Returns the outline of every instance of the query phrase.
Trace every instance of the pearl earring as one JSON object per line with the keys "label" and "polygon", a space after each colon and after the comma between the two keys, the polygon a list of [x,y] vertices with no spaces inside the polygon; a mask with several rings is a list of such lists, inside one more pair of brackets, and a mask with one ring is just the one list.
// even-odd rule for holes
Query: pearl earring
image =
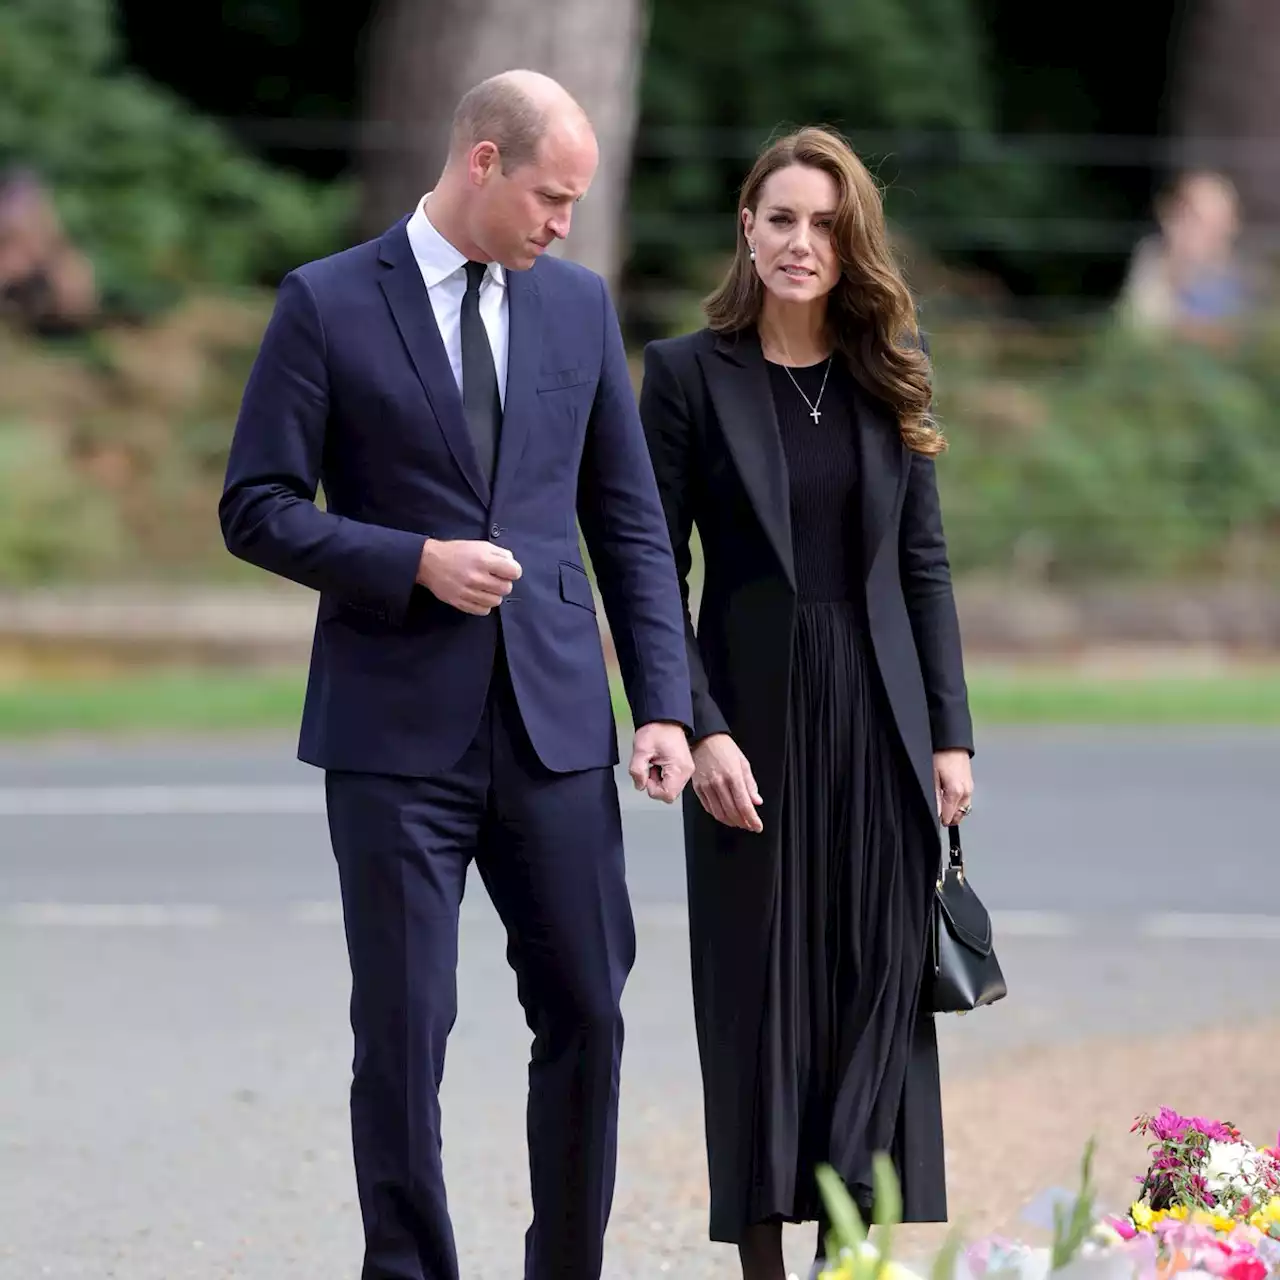
{"label": "pearl earring", "polygon": [[751,261],[755,261],[756,257],[756,252],[754,246],[748,242],[749,248],[749,255]]}

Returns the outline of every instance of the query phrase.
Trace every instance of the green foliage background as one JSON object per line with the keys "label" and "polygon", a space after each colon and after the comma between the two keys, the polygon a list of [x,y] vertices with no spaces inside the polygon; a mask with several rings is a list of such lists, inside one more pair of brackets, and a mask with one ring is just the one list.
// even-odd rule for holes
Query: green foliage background
{"label": "green foliage background", "polygon": [[[182,98],[148,80],[127,62],[112,0],[7,0],[0,8],[0,166],[29,164],[49,181],[71,236],[92,255],[112,311],[147,323],[108,329],[61,349],[0,335],[0,585],[66,580],[233,574],[243,571],[223,550],[213,514],[238,397],[277,281],[294,264],[344,245],[354,193],[350,182],[307,180],[249,155]],[[1280,516],[1280,336],[1263,328],[1226,356],[1128,339],[1104,320],[1075,331],[1020,332],[927,315],[938,372],[939,410],[952,447],[938,463],[952,560],[957,573],[1017,574],[1050,581],[1211,575],[1242,570],[1275,575]],[[676,327],[698,323],[695,301],[733,242],[737,186],[768,127],[823,120],[872,141],[884,130],[953,140],[955,163],[903,153],[874,157],[892,218],[924,255],[937,256],[936,229],[1002,223],[1008,245],[1041,214],[1106,208],[1108,194],[1069,168],[988,162],[1001,121],[1003,69],[994,62],[981,0],[769,0],[728,9],[712,0],[654,0],[641,92],[642,145],[634,166],[631,281],[661,280],[686,290]],[[298,0],[238,0],[226,10],[280,42],[304,21]],[[271,80],[271,93],[288,99],[288,76]]]}
{"label": "green foliage background", "polygon": [[110,0],[6,0],[0,8],[0,167],[32,166],[50,185],[69,233],[92,256],[105,295],[118,309],[143,313],[172,300],[191,282],[230,286],[274,282],[296,261],[337,248],[351,193],[343,183],[320,187],[276,171],[236,149],[214,125],[198,116],[172,93],[144,80],[124,63]]}

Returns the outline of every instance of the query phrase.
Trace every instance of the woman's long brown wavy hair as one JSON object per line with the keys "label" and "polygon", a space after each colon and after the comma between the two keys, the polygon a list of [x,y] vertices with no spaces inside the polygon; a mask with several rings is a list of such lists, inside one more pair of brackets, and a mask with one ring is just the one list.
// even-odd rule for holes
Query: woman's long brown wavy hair
{"label": "woman's long brown wavy hair", "polygon": [[[832,129],[810,126],[777,140],[761,153],[743,185],[738,208],[756,211],[764,183],[774,172],[797,163],[830,173],[839,190],[839,205],[833,225],[833,244],[843,269],[826,302],[829,334],[857,378],[896,413],[903,442],[915,452],[935,456],[947,446],[933,418],[930,362],[920,345],[913,300],[888,244],[881,195],[873,178],[846,141]],[[752,262],[740,222],[735,257],[722,284],[703,304],[709,327],[726,335],[748,329],[758,322],[766,290]]]}

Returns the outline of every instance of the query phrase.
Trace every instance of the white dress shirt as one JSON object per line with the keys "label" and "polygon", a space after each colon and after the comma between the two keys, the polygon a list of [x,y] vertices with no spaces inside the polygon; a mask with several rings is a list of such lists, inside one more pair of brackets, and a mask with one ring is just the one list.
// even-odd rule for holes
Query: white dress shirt
{"label": "white dress shirt", "polygon": [[[441,235],[425,214],[425,195],[407,222],[406,232],[431,303],[436,320],[460,393],[462,389],[462,359],[460,325],[460,311],[466,289],[465,256]],[[509,322],[504,271],[498,263],[489,263],[480,287],[479,312],[489,338],[501,401],[505,405]]]}

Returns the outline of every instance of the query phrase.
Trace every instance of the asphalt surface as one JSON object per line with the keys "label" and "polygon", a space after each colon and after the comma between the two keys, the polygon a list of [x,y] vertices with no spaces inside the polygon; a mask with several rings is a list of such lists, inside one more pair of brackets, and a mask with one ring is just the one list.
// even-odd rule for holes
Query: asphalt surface
{"label": "asphalt surface", "polygon": [[[356,1277],[360,1242],[345,1107],[350,1058],[346,962],[318,773],[293,760],[290,739],[0,748],[0,1278],[128,1276],[132,1279]],[[972,881],[992,908],[1011,997],[995,1008],[940,1024],[945,1072],[974,1071],[1015,1046],[1101,1035],[1141,1035],[1167,1025],[1169,991],[1189,1025],[1279,1012],[1280,888],[1273,797],[1280,760],[1280,733],[1118,732],[988,732],[980,746],[974,812],[964,828]],[[627,992],[620,1173],[608,1251],[608,1278],[733,1275],[729,1252],[705,1242],[705,1198],[699,1175],[701,1109],[689,1001],[679,814],[631,793],[623,789],[630,883],[638,921],[639,959]],[[496,921],[474,876],[464,910],[459,1006],[445,1082],[445,1158],[464,1277],[517,1276],[528,1209],[523,1110],[528,1041]]]}

